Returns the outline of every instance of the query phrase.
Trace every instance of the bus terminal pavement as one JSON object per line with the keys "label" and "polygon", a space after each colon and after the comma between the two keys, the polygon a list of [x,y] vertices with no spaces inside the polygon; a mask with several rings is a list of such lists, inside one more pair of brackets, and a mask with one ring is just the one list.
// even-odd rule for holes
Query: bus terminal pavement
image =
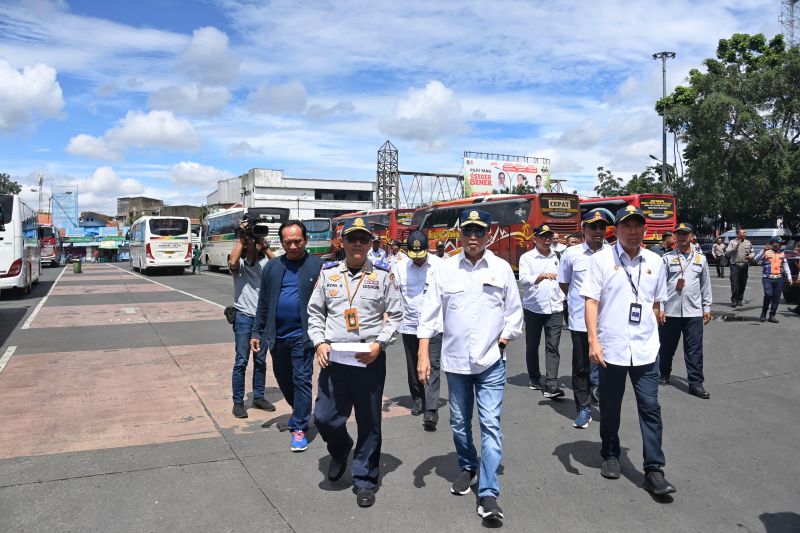
{"label": "bus terminal pavement", "polygon": [[[712,277],[715,319],[705,328],[705,385],[710,401],[688,395],[681,347],[676,354],[671,386],[659,388],[664,428],[665,474],[679,491],[668,500],[657,500],[643,489],[641,438],[631,386],[627,388],[620,429],[623,476],[615,481],[600,477],[599,410],[588,429],[574,429],[575,408],[570,387],[571,345],[567,329],[561,335],[560,384],[567,397],[548,401],[527,386],[524,337],[510,343],[503,414],[504,454],[500,472],[502,523],[480,521],[474,494],[453,497],[448,488],[459,472],[448,422],[447,387],[443,378],[439,428],[435,433],[422,430],[421,417],[411,416],[404,354],[400,341],[389,347],[383,412],[382,481],[373,508],[357,508],[349,472],[336,484],[325,480],[329,460],[323,440],[311,428],[307,452],[291,453],[288,434],[276,428],[291,412],[278,389],[268,360],[266,398],[277,406],[275,413],[252,409],[248,374],[247,420],[231,416],[231,372],[234,356],[232,331],[222,312],[232,299],[232,281],[224,274],[139,276],[123,264],[85,264],[82,275],[63,268],[43,270],[43,279],[30,296],[2,294],[0,314],[0,532],[232,531],[243,532],[435,531],[460,533],[500,527],[508,531],[800,532],[800,466],[793,459],[798,450],[800,419],[800,319],[781,302],[777,324],[759,323],[762,290],[757,268],[751,268],[743,308],[731,309],[729,279]],[[480,435],[475,416],[473,434]]]}

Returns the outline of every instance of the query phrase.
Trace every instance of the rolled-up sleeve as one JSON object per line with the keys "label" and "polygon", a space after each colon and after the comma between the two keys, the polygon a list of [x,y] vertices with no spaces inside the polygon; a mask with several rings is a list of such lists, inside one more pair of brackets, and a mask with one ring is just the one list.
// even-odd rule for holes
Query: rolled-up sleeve
{"label": "rolled-up sleeve", "polygon": [[308,336],[313,345],[315,346],[325,341],[325,326],[327,315],[327,308],[325,294],[325,284],[324,275],[321,271],[310,298],[307,309],[308,313]]}
{"label": "rolled-up sleeve", "polygon": [[441,324],[439,320],[441,315],[442,307],[441,295],[439,279],[443,268],[436,268],[428,279],[425,289],[425,293],[423,303],[420,311],[419,322],[417,328],[417,334],[418,338],[432,338],[437,334]]}
{"label": "rolled-up sleeve", "polygon": [[509,266],[507,273],[506,292],[504,302],[504,326],[500,337],[510,340],[516,339],[522,333],[523,315],[522,304],[515,277]]}

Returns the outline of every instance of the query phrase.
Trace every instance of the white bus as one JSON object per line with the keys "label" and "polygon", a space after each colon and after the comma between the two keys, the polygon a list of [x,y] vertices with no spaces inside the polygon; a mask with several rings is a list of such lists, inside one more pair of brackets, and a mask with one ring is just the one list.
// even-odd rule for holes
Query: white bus
{"label": "white bus", "polygon": [[32,286],[38,282],[41,274],[41,254],[38,236],[38,212],[21,201],[17,195],[2,194],[0,198],[0,211],[3,219],[0,225],[0,290],[13,288],[22,289],[26,294],[30,292]]}
{"label": "white bus", "polygon": [[202,246],[203,240],[203,228],[202,224],[197,224],[191,223],[192,242],[193,248],[196,248]]}
{"label": "white bus", "polygon": [[247,208],[241,206],[215,212],[205,218],[203,226],[205,237],[205,249],[202,257],[202,261],[210,271],[218,271],[222,269],[228,269],[228,260],[236,239],[236,228],[246,216],[259,217],[259,224],[264,224],[270,229],[266,240],[275,254],[280,255],[284,253],[280,241],[278,230],[281,224],[289,220],[290,209],[269,207]]}
{"label": "white bus", "polygon": [[191,264],[192,248],[189,218],[183,217],[155,216],[144,216],[136,220],[129,231],[130,251],[130,266],[144,274],[157,269],[173,269],[179,274]]}

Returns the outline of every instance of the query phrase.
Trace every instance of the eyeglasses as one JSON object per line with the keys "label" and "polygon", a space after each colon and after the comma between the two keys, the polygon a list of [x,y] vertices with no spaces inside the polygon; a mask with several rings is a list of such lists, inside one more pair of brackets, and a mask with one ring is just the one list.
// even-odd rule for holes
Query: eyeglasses
{"label": "eyeglasses", "polygon": [[468,227],[461,230],[462,235],[468,237],[474,236],[480,238],[486,235],[486,228],[480,228]]}
{"label": "eyeglasses", "polygon": [[372,240],[371,236],[365,235],[346,235],[345,239],[348,243],[355,244],[353,243],[369,244]]}

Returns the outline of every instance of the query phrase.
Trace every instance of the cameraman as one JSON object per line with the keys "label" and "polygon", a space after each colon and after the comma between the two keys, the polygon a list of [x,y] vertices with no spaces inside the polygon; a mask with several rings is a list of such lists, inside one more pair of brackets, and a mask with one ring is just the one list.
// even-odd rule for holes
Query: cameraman
{"label": "cameraman", "polygon": [[[247,412],[244,405],[245,377],[246,369],[250,354],[250,337],[258,302],[262,270],[272,254],[262,235],[255,236],[246,219],[237,228],[238,239],[229,257],[228,264],[234,284],[234,305],[236,312],[233,326],[236,354],[232,374],[233,406],[233,415],[238,418],[247,418]],[[261,349],[254,353],[253,370],[253,407],[273,412],[276,408],[264,398],[265,388],[267,343],[262,343]]]}

